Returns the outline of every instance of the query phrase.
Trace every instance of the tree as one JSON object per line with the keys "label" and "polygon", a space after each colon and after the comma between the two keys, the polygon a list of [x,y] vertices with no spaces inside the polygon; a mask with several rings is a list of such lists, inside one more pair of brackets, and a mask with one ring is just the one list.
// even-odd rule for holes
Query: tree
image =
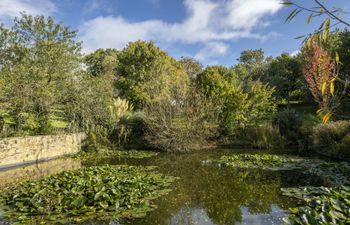
{"label": "tree", "polygon": [[254,50],[246,50],[241,52],[240,57],[238,60],[239,64],[235,66],[236,71],[237,70],[246,70],[248,76],[246,77],[255,80],[260,79],[263,74],[265,73],[266,67],[266,61],[264,53],[265,52],[261,49],[256,49]]}
{"label": "tree", "polygon": [[[115,64],[115,50],[100,50],[86,57],[87,71],[82,68],[81,44],[76,41],[76,31],[71,31],[68,27],[64,27],[61,23],[57,23],[50,17],[39,16],[33,17],[22,13],[21,18],[16,18],[12,28],[0,27],[0,85],[2,89],[0,93],[1,121],[5,121],[6,130],[2,126],[3,136],[16,135],[26,135],[48,134],[58,131],[85,131],[100,126],[109,131],[115,127],[117,121],[116,116],[114,81],[111,64]],[[109,60],[110,55],[114,60]]]}
{"label": "tree", "polygon": [[284,53],[279,56],[271,60],[268,65],[266,71],[263,75],[261,79],[264,83],[267,83],[274,87],[275,87],[275,95],[278,100],[286,99],[289,103],[293,98],[300,99],[300,94],[304,94],[303,90],[306,85],[303,78],[302,67],[301,63],[297,58],[293,57],[286,53]]}
{"label": "tree", "polygon": [[23,13],[20,18],[15,18],[13,27],[8,29],[3,26],[0,27],[1,38],[0,39],[0,53],[1,57],[0,61],[1,77],[2,82],[6,84],[2,101],[3,111],[9,114],[15,125],[15,130],[21,130],[30,120],[31,128],[37,130],[42,133],[49,132],[50,126],[50,121],[55,112],[60,111],[62,103],[66,100],[66,96],[62,94],[61,90],[65,88],[66,84],[73,81],[80,65],[80,43],[75,41],[76,31],[72,31],[68,28],[59,23],[55,23],[51,17],[38,16],[34,17]]}
{"label": "tree", "polygon": [[187,74],[190,79],[191,80],[195,80],[199,73],[200,74],[203,70],[203,65],[201,64],[196,60],[192,58],[188,57],[182,57],[179,61],[179,62],[183,67],[185,70]]}
{"label": "tree", "polygon": [[319,110],[323,117],[323,123],[327,123],[331,116],[340,105],[341,99],[346,93],[346,87],[341,91],[335,91],[335,82],[338,76],[338,70],[336,62],[333,59],[329,51],[325,49],[316,41],[312,41],[311,46],[308,53],[307,64],[304,70],[304,76],[308,84],[310,90],[315,100],[319,104],[320,110]]}
{"label": "tree", "polygon": [[246,50],[241,52],[239,59],[237,59],[240,63],[248,65],[262,64],[263,63],[265,59],[264,52],[262,49],[257,49],[253,50]]}
{"label": "tree", "polygon": [[120,97],[126,99],[138,110],[142,109],[153,101],[161,101],[165,99],[171,102],[171,94],[180,93],[182,89],[188,81],[188,79],[181,65],[177,63],[175,59],[171,58],[168,54],[162,51],[151,42],[138,41],[129,44],[126,48],[121,51],[118,58],[118,65],[116,69],[116,77],[117,75],[116,88]]}
{"label": "tree", "polygon": [[93,76],[97,76],[110,75],[114,76],[114,73],[117,65],[118,57],[118,51],[115,49],[98,49],[92,53],[89,54],[84,57],[84,63],[86,64],[88,72]]}
{"label": "tree", "polygon": [[349,80],[350,78],[350,50],[349,52],[350,44],[350,31],[346,28],[342,30],[337,29],[333,32],[330,33],[329,42],[327,46],[324,46],[332,53],[332,57],[334,58],[337,53],[341,62],[338,64],[339,74],[339,78],[343,80]]}
{"label": "tree", "polygon": [[276,109],[276,101],[272,96],[275,89],[263,84],[259,81],[249,80],[245,79],[247,71],[243,70],[238,71],[219,66],[207,67],[197,78],[197,84],[199,88],[209,101],[213,102],[216,107],[211,110],[215,111],[215,116],[212,120],[213,122],[218,124],[221,135],[225,136],[233,134],[237,128],[242,127],[259,124],[271,118]]}
{"label": "tree", "polygon": [[[332,9],[323,2],[319,0],[313,0],[314,5],[309,7],[298,4],[293,0],[284,0],[283,4],[289,7],[294,7],[294,8],[286,19],[287,23],[291,21],[300,13],[305,12],[309,13],[308,25],[314,17],[323,17],[324,19],[320,26],[318,30],[307,36],[301,36],[300,38],[305,37],[304,42],[307,43],[308,48],[315,48],[315,42],[319,47],[321,49],[327,49],[329,46],[329,36],[331,28],[341,25],[348,27],[350,27],[350,22],[344,19],[349,12],[347,12],[343,9],[334,7]],[[339,101],[344,97],[340,95],[347,95],[346,89],[350,82],[339,77],[339,68],[341,64],[341,59],[338,52],[335,52],[333,57],[335,58],[335,64],[337,72],[333,74],[328,75],[328,77],[337,76],[329,80],[325,80],[322,85],[323,89],[329,87],[332,94],[331,96],[323,95],[323,94],[327,92],[322,91],[323,102],[338,102],[332,106],[326,108],[331,111],[325,112],[325,108],[324,103],[322,105],[323,108],[319,108],[323,116],[323,123],[329,121],[331,115],[335,113],[335,109],[339,106],[340,102]],[[334,95],[335,80],[343,84],[342,86],[343,90],[337,91],[338,95]]]}

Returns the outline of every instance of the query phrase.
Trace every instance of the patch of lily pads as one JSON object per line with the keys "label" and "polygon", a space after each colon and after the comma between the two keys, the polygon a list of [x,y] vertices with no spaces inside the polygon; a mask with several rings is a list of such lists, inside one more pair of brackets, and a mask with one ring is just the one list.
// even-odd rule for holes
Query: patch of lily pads
{"label": "patch of lily pads", "polygon": [[218,162],[227,166],[243,168],[256,168],[270,170],[283,170],[298,169],[302,168],[300,165],[306,161],[303,158],[287,156],[282,156],[267,154],[262,155],[254,154],[235,154],[237,155],[223,156],[218,160]]}
{"label": "patch of lily pads", "polygon": [[330,162],[322,160],[316,159],[298,157],[294,156],[265,154],[261,155],[257,154],[235,154],[237,155],[223,156],[217,161],[221,164],[228,166],[242,168],[255,168],[269,170],[292,170],[301,169],[303,173],[305,173],[320,177],[327,183],[330,185],[350,185],[350,163],[344,162]]}
{"label": "patch of lily pads", "polygon": [[298,198],[305,201],[305,206],[290,209],[291,215],[285,219],[284,217],[284,222],[289,225],[313,225],[322,224],[326,225],[331,224],[350,224],[350,187],[343,186],[335,187],[334,188],[320,187],[291,188],[281,189],[283,194],[290,197]]}
{"label": "patch of lily pads", "polygon": [[92,219],[107,219],[112,220],[124,217],[138,217],[143,216],[149,211],[156,207],[151,201],[169,192],[171,184],[177,178],[164,175],[155,171],[155,167],[119,166],[113,166],[107,165],[105,166],[84,168],[79,170],[62,172],[34,182],[24,182],[14,187],[9,187],[1,191],[0,196],[0,203],[6,211],[4,217],[12,223],[34,224],[47,223],[47,221],[53,221],[57,223],[77,222]]}
{"label": "patch of lily pads", "polygon": [[228,166],[242,168],[255,168],[269,170],[292,170],[299,169],[304,173],[314,176],[320,177],[331,187],[311,187],[281,188],[283,195],[299,199],[303,201],[303,206],[290,209],[290,217],[284,218],[284,222],[289,225],[313,225],[320,224],[324,225],[337,224],[350,224],[350,163],[346,162],[332,162],[321,160],[282,155],[269,155],[237,154],[239,155],[223,156],[217,161],[221,164]]}

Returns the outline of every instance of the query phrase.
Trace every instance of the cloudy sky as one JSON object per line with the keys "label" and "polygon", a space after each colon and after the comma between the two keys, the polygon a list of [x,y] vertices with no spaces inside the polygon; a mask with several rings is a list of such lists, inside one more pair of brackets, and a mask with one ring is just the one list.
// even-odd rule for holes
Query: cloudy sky
{"label": "cloudy sky", "polygon": [[[294,38],[307,33],[318,25],[316,20],[310,26],[306,26],[307,14],[302,15],[290,24],[283,23],[291,9],[285,8],[280,4],[280,0],[0,0],[0,22],[8,26],[11,24],[11,20],[21,12],[37,15],[43,14],[53,16],[57,21],[61,21],[72,28],[79,30],[79,40],[83,40],[83,52],[90,52],[99,48],[114,48],[121,49],[126,46],[128,42],[139,40],[151,40],[174,57],[189,56],[196,58],[204,64],[216,64],[233,65],[242,50],[249,49],[262,48],[268,56],[276,56],[284,52],[294,54],[300,46],[300,41]],[[349,0],[327,1],[335,2],[346,9],[350,7]],[[311,0],[296,0],[304,4],[310,4]]]}

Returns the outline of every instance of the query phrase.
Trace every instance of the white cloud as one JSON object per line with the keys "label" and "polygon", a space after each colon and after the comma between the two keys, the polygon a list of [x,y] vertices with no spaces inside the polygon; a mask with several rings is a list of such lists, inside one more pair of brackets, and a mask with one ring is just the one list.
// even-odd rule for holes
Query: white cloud
{"label": "white cloud", "polygon": [[204,54],[213,55],[218,54],[218,48],[208,48],[214,44],[219,48],[219,43],[224,47],[226,41],[243,38],[251,38],[258,39],[263,41],[272,36],[276,36],[276,33],[260,34],[258,30],[269,25],[268,16],[275,15],[281,7],[280,0],[184,0],[184,5],[187,11],[187,16],[181,22],[175,23],[170,23],[160,20],[148,20],[137,22],[131,22],[121,17],[98,17],[87,21],[80,26],[81,35],[84,45],[84,51],[88,52],[100,48],[114,47],[120,49],[124,47],[128,42],[138,40],[152,40],[158,43],[167,43],[204,44],[204,48],[197,54],[197,58],[202,58]]}
{"label": "white cloud", "polygon": [[108,48],[113,47],[119,49],[123,48],[128,42],[142,39],[143,40],[150,40],[157,35],[160,30],[165,30],[165,24],[161,21],[156,20],[152,20],[136,23],[130,23],[126,21],[120,17],[98,17],[94,19],[87,22],[81,26],[79,30],[83,33],[82,37],[85,49],[83,50],[87,52],[92,51],[98,48]]}
{"label": "white cloud", "polygon": [[223,56],[224,55],[228,52],[229,48],[229,45],[226,44],[221,42],[210,42],[206,44],[205,45],[194,57],[195,58],[200,61],[206,64],[211,64],[215,64],[215,60],[214,62],[212,60],[219,56]]}
{"label": "white cloud", "polygon": [[1,0],[0,3],[0,22],[5,22],[19,15],[20,12],[25,12],[32,15],[49,15],[54,12],[56,12],[56,7],[54,3],[52,1],[48,0]]}
{"label": "white cloud", "polygon": [[236,0],[230,1],[227,5],[227,11],[228,16],[226,21],[227,25],[237,29],[250,29],[257,25],[265,24],[261,20],[264,16],[271,15],[275,14],[281,7],[280,0]]}

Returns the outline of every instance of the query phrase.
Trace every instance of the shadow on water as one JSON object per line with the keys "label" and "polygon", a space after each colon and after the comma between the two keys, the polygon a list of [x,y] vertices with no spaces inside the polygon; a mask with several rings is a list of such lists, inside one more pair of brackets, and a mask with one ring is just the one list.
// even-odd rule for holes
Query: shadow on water
{"label": "shadow on water", "polygon": [[155,157],[140,159],[118,159],[112,158],[96,159],[92,161],[82,161],[80,166],[89,166],[106,164],[153,165],[158,166],[160,172],[181,178],[173,184],[173,191],[154,202],[157,207],[154,211],[148,213],[146,217],[134,219],[124,219],[110,223],[110,221],[91,221],[84,224],[106,224],[125,225],[129,224],[142,225],[170,225],[174,224],[188,225],[192,224],[205,225],[216,225],[250,224],[259,225],[282,224],[282,218],[286,215],[288,208],[297,206],[298,202],[292,199],[282,196],[280,191],[280,187],[294,187],[319,183],[310,176],[304,175],[299,171],[267,171],[256,169],[237,169],[219,165],[212,161],[225,154],[235,154],[241,152],[234,150],[218,150],[183,154],[160,154]]}

